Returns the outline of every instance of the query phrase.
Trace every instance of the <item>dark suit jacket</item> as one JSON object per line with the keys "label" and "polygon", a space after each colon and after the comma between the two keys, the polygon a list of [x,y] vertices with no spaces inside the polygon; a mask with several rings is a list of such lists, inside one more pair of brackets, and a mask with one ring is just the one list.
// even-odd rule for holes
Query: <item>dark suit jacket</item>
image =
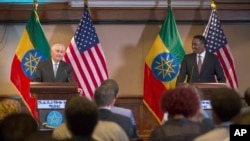
{"label": "dark suit jacket", "polygon": [[173,120],[175,119],[170,119],[161,125],[158,126],[154,128],[150,135],[148,139],[148,141],[192,141],[198,136],[204,133],[202,129],[202,125],[201,123],[192,121],[186,118],[182,118],[184,119],[179,119]]}
{"label": "dark suit jacket", "polygon": [[72,69],[71,65],[66,63],[67,62],[61,61],[60,61],[57,72],[56,79],[54,76],[53,68],[53,64],[51,58],[44,61],[39,62],[37,66],[36,72],[34,78],[31,80],[34,82],[75,82],[74,75],[73,77]]}
{"label": "dark suit jacket", "polygon": [[114,113],[107,109],[99,109],[99,119],[105,121],[112,121],[116,123],[125,131],[129,138],[132,138],[133,132],[133,125],[130,119],[131,118],[129,118],[125,116]]}
{"label": "dark suit jacket", "polygon": [[214,54],[207,52],[206,53],[203,62],[200,74],[198,73],[197,58],[196,54],[194,53],[185,55],[183,61],[182,61],[180,70],[176,83],[183,83],[187,75],[187,82],[190,83],[200,83],[198,82],[209,83],[216,82],[214,75],[215,76],[217,77],[217,81],[221,83],[225,83],[226,81],[226,79],[222,68],[217,56]]}

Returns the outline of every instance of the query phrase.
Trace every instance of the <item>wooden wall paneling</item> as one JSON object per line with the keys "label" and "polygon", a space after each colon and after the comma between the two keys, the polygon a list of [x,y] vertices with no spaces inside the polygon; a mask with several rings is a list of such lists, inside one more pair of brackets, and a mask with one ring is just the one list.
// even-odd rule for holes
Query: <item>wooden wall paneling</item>
{"label": "wooden wall paneling", "polygon": [[[167,7],[146,7],[142,8],[130,7],[117,8],[113,7],[90,7],[93,21],[110,21],[114,22],[121,21],[141,21],[158,20],[162,21],[165,17],[167,12]],[[76,22],[78,23],[83,13],[83,8],[75,7],[71,7],[66,3],[48,3],[46,4],[39,4],[38,9],[38,13],[39,17],[42,22]],[[239,2],[217,2],[217,8],[219,16],[221,21],[227,20],[230,21],[250,21],[250,2]],[[22,22],[27,20],[31,12],[33,5],[21,4],[22,5],[14,4],[0,4],[0,22],[7,23],[12,21],[17,22]],[[175,17],[176,21],[200,21],[204,20],[207,21],[211,11],[210,7],[195,8],[181,7],[172,7]]]}
{"label": "wooden wall paneling", "polygon": [[154,118],[152,114],[143,103],[143,97],[141,96],[133,96],[129,97],[119,97],[116,102],[116,106],[118,106],[126,108],[131,109],[135,117],[138,132],[139,136],[145,140],[147,139],[152,130],[153,129],[157,126],[159,125],[158,121]]}

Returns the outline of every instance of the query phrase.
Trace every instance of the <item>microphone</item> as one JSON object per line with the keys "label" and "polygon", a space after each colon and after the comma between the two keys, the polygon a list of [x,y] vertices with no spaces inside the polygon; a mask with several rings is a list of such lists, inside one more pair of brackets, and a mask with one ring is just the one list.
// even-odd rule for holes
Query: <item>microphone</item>
{"label": "microphone", "polygon": [[71,82],[71,80],[68,76],[68,74],[65,68],[64,70],[65,74],[67,78],[68,82]]}
{"label": "microphone", "polygon": [[189,83],[192,83],[193,72],[194,70],[194,66],[192,66],[191,75],[190,74],[190,79]]}

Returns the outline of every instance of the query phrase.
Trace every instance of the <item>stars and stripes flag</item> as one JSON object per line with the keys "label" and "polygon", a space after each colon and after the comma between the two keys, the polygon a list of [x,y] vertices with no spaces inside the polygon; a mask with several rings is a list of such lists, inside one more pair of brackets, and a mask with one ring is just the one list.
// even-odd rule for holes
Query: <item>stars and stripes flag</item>
{"label": "stars and stripes flag", "polygon": [[67,49],[64,57],[65,61],[71,64],[73,68],[75,78],[78,84],[78,87],[82,89],[83,91],[83,95],[90,99],[92,99],[95,89],[100,85],[102,81],[108,78],[108,74],[107,70],[105,57],[94,26],[87,5],[85,5],[84,8],[84,13],[82,19],[81,19],[74,36],[71,41]]}
{"label": "stars and stripes flag", "polygon": [[227,78],[227,82],[229,86],[234,89],[238,89],[238,82],[235,69],[234,60],[229,47],[227,40],[222,28],[221,23],[216,12],[215,8],[212,8],[212,10],[209,21],[203,34],[205,37],[207,41],[206,48],[206,50],[213,53],[217,55],[222,66],[226,77]]}

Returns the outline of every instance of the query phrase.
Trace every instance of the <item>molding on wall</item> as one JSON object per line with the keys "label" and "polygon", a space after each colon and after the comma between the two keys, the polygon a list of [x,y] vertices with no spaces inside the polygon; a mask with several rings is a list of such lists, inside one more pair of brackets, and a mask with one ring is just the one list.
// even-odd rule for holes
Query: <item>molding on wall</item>
{"label": "molding on wall", "polygon": [[[91,12],[93,20],[97,22],[106,21],[115,23],[120,22],[137,22],[143,21],[141,22],[155,21],[153,22],[161,21],[165,18],[167,11],[167,7],[90,7]],[[58,23],[63,22],[70,23],[79,21],[83,13],[83,8],[77,7],[71,7],[66,3],[51,3],[39,4],[38,9],[39,18],[42,22],[53,23]],[[250,22],[250,2],[217,2],[217,8],[220,20],[222,21],[235,22]],[[20,23],[24,22],[28,19],[32,9],[34,5],[26,4],[1,4],[0,11],[0,23]],[[207,21],[210,15],[211,8],[207,7],[199,7],[195,8],[185,7],[172,7],[173,11],[176,21],[191,22],[203,21]]]}

